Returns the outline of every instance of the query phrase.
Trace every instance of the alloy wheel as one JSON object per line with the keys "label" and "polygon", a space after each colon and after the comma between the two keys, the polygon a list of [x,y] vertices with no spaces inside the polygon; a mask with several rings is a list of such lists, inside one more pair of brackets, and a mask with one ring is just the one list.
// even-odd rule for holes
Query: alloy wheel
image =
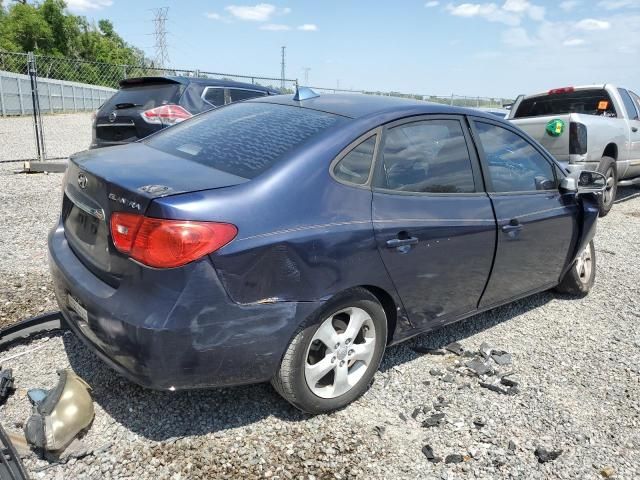
{"label": "alloy wheel", "polygon": [[346,393],[358,383],[367,370],[374,356],[376,340],[376,331],[372,318],[365,310],[355,307],[350,307],[337,312],[324,320],[316,331],[308,348],[305,357],[305,380],[310,390],[320,398],[336,398]]}
{"label": "alloy wheel", "polygon": [[607,171],[605,175],[606,179],[606,183],[605,190],[603,194],[603,202],[605,206],[609,205],[613,202],[614,198],[614,191],[615,181],[614,172],[611,166]]}
{"label": "alloy wheel", "polygon": [[585,249],[581,252],[576,261],[576,269],[579,278],[581,282],[585,284],[589,282],[593,266],[591,251],[591,247],[589,243]]}

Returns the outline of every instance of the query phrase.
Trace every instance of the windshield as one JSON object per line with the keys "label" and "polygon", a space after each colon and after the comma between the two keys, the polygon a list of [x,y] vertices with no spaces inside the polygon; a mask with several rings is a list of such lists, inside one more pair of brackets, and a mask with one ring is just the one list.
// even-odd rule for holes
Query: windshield
{"label": "windshield", "polygon": [[246,179],[251,179],[266,171],[288,152],[323,131],[339,122],[346,121],[343,117],[323,112],[303,108],[265,103],[238,103],[205,113],[183,123],[163,131],[149,138],[145,143],[149,146]]}
{"label": "windshield", "polygon": [[617,115],[610,97],[606,90],[602,89],[590,89],[564,93],[552,94],[523,99],[514,115],[514,118],[520,118],[541,116],[558,115],[574,113],[613,117]]}

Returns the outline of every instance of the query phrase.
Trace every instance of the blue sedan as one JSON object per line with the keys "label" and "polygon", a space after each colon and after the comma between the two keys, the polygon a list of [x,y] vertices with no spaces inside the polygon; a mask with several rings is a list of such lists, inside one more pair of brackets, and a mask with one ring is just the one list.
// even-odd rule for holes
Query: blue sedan
{"label": "blue sedan", "polygon": [[200,115],[136,143],[81,153],[70,159],[65,179],[61,217],[49,236],[50,263],[57,299],[70,328],[105,362],[136,383],[150,388],[171,390],[231,385],[269,381],[285,399],[306,412],[321,413],[343,407],[367,390],[387,346],[506,303],[551,288],[584,296],[595,282],[595,253],[592,240],[598,215],[597,174],[568,175],[541,146],[516,127],[492,115],[473,110],[399,99],[358,95],[317,95],[303,88],[294,96],[270,96],[231,105]]}

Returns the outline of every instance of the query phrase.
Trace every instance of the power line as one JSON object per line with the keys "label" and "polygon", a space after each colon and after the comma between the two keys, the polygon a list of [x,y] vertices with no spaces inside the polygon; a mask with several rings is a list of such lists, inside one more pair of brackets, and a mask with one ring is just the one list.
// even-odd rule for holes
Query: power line
{"label": "power line", "polygon": [[281,50],[281,89],[283,89],[284,91],[285,85],[285,51],[286,47],[282,45]]}
{"label": "power line", "polygon": [[154,12],[154,16],[153,23],[154,21],[155,51],[155,57],[154,62],[156,68],[165,68],[169,66],[169,57],[167,45],[167,30],[166,25],[169,7],[162,7],[151,10]]}

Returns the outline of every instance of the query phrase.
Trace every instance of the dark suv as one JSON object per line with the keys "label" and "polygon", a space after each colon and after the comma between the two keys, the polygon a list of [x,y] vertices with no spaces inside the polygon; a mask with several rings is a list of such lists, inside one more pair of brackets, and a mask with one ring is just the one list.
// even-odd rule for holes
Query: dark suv
{"label": "dark suv", "polygon": [[120,90],[104,103],[97,112],[93,125],[92,142],[90,148],[96,148],[130,143],[145,137],[163,128],[180,122],[196,114],[234,102],[264,96],[278,94],[277,91],[259,85],[222,80],[167,76],[163,77],[142,77],[125,79],[120,82]]}

